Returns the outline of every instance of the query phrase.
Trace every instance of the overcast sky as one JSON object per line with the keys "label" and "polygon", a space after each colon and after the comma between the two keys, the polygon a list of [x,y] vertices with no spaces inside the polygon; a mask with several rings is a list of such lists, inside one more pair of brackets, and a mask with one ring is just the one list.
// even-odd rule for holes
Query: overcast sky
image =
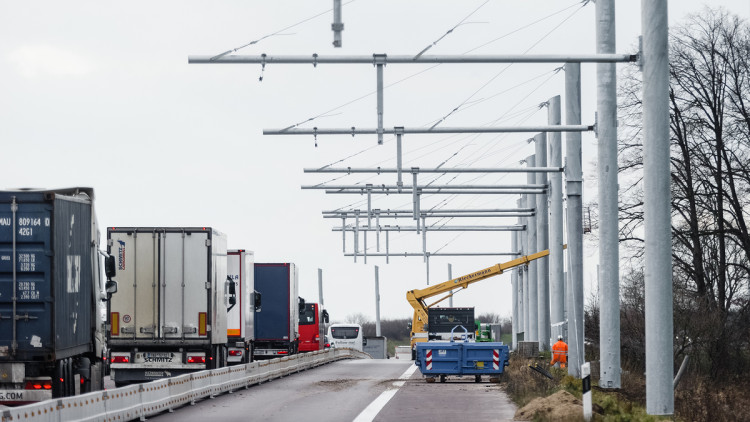
{"label": "overcast sky", "polygon": [[[375,53],[415,55],[437,40],[427,54],[538,54],[593,53],[595,48],[594,5],[570,0],[509,1],[381,0],[343,0],[343,48],[332,48],[332,1],[143,1],[109,2],[93,1],[2,1],[0,9],[0,188],[91,186],[96,190],[99,223],[105,226],[211,226],[227,234],[230,248],[254,250],[257,262],[294,262],[300,267],[300,293],[307,301],[318,301],[317,268],[323,268],[325,304],[335,322],[357,313],[375,318],[374,265],[380,266],[381,316],[388,319],[412,316],[404,292],[426,286],[426,268],[421,258],[368,258],[367,263],[342,256],[342,234],[330,230],[342,221],[322,218],[321,210],[366,208],[366,197],[301,190],[299,186],[331,181],[336,184],[395,184],[395,176],[303,174],[303,169],[332,164],[336,167],[395,167],[395,139],[387,135],[381,147],[374,136],[318,136],[316,148],[313,136],[262,136],[262,129],[290,126],[332,128],[376,126],[375,68],[368,65],[260,65],[188,65],[188,55],[213,55],[260,40],[234,53],[248,55],[371,55]],[[506,126],[546,124],[546,110],[538,105],[563,92],[563,73],[554,73],[558,65],[389,65],[385,68],[385,126],[429,127],[458,107],[440,126]],[[413,135],[404,137],[404,167],[515,167],[534,150],[528,134],[507,135]],[[427,239],[428,252],[510,252],[509,233],[431,232]],[[510,275],[504,275],[478,283],[456,297],[454,306],[476,306],[478,313],[489,312],[510,316]],[[617,5],[617,53],[634,53],[640,31],[640,1],[620,1]],[[424,197],[423,208],[514,208],[518,195]],[[431,258],[429,267],[431,284],[447,280],[447,264],[452,262],[454,278],[508,259],[502,258]],[[525,183],[525,176],[493,175],[454,176],[424,175],[419,183],[488,184]],[[595,65],[582,65],[583,124],[594,123]],[[415,233],[391,233],[390,252],[421,252],[423,238]],[[702,0],[670,1],[670,23],[703,9]],[[374,198],[373,208],[407,209],[412,205],[410,194]],[[517,223],[515,219],[459,219],[427,222],[439,225],[505,225]],[[746,19],[750,16],[749,0],[712,0],[711,6],[722,6]],[[584,134],[584,174],[592,177],[596,143],[593,134]],[[588,298],[595,275],[596,253],[592,247],[585,254]],[[584,202],[595,201],[596,187],[590,180],[585,187]],[[372,234],[367,238],[369,252],[375,252],[377,238]],[[380,223],[414,225],[410,219]],[[347,253],[353,250],[351,233],[347,238]],[[385,235],[380,236],[381,253],[385,251]]]}

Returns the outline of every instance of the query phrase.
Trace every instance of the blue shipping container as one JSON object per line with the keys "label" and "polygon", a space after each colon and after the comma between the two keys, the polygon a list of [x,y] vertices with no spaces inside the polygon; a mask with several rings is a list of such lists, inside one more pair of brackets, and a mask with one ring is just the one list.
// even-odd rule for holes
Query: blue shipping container
{"label": "blue shipping container", "polygon": [[[92,199],[85,194],[63,195],[61,191],[16,191],[12,192],[0,192],[0,316],[0,361],[54,361],[94,350],[92,339],[98,316],[94,302],[94,271],[98,269],[91,256],[96,257],[96,251],[92,250]],[[15,339],[17,346],[14,356],[12,345],[14,339],[13,316],[14,260],[16,265],[15,271],[16,305]],[[11,205],[14,197],[17,205],[14,236],[14,215]],[[13,250],[15,240],[15,257]]]}

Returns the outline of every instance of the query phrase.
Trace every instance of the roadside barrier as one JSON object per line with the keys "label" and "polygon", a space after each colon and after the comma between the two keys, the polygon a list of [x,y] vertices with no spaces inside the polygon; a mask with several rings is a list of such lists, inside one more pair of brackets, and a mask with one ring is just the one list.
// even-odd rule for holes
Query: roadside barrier
{"label": "roadside barrier", "polygon": [[194,404],[198,400],[245,388],[338,360],[352,358],[372,358],[367,354],[356,350],[344,348],[326,350],[300,354],[210,370],[206,370],[134,385],[71,397],[53,399],[33,404],[0,410],[0,422],[65,422],[69,421],[108,422],[136,420],[144,421],[147,417],[166,411],[170,412],[179,407],[188,404]]}

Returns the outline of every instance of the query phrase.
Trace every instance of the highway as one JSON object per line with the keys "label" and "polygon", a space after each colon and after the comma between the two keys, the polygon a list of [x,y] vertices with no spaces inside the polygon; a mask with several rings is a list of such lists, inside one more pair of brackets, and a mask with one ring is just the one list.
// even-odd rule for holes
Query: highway
{"label": "highway", "polygon": [[449,380],[445,383],[426,383],[412,361],[395,360],[350,359],[325,365],[231,393],[200,401],[193,406],[188,405],[177,409],[172,413],[163,413],[148,419],[160,422],[188,422],[256,420],[297,422],[305,420],[368,422],[366,421],[455,421],[468,416],[473,420],[492,421],[511,421],[516,409],[513,404],[497,385],[486,382],[476,384],[473,377]]}

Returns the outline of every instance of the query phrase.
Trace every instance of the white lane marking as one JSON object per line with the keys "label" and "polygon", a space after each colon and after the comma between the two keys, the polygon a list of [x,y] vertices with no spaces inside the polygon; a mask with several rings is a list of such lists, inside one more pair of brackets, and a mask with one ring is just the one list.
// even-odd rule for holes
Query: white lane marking
{"label": "white lane marking", "polygon": [[398,378],[405,381],[397,381],[393,383],[393,387],[389,388],[385,391],[372,402],[355,418],[353,422],[371,422],[393,396],[397,393],[398,389],[404,385],[406,380],[410,378],[412,374],[416,371],[417,367],[416,365],[412,365]]}

